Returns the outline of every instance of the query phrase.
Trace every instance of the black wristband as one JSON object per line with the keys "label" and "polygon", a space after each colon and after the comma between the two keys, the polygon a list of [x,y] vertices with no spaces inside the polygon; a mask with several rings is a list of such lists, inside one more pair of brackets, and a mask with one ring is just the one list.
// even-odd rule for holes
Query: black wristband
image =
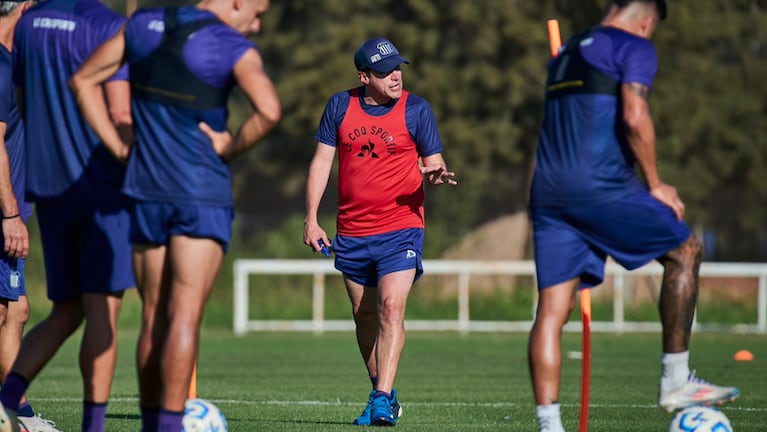
{"label": "black wristband", "polygon": [[13,215],[7,216],[3,215],[2,218],[4,220],[14,219],[15,218],[20,217],[20,214],[18,213]]}

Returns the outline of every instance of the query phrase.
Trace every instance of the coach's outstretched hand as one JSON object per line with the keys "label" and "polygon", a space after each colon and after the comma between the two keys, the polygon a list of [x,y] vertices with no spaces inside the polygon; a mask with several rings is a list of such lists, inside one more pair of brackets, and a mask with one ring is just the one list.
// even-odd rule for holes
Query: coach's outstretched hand
{"label": "coach's outstretched hand", "polygon": [[446,166],[442,164],[436,164],[434,165],[429,165],[420,167],[421,174],[425,176],[428,182],[432,185],[440,185],[442,184],[457,185],[457,181],[453,179],[456,173],[447,171]]}

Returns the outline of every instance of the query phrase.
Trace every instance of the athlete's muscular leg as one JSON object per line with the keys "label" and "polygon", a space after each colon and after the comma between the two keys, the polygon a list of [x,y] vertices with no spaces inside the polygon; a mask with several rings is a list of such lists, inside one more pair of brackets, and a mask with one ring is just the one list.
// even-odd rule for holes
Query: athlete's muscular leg
{"label": "athlete's muscular leg", "polygon": [[698,294],[698,272],[701,261],[703,249],[701,242],[696,235],[691,235],[682,245],[658,259],[664,268],[659,305],[663,334],[663,353],[674,353],[688,351],[691,331]]}
{"label": "athlete's muscular leg", "polygon": [[136,361],[139,387],[140,405],[146,408],[160,408],[162,399],[160,359],[167,329],[167,295],[169,284],[165,270],[166,246],[135,245],[133,249],[133,261],[135,277],[139,294],[142,300],[142,320],[140,333],[136,349]]}
{"label": "athlete's muscular leg", "polygon": [[377,288],[364,286],[344,277],[344,280],[348,295],[351,302],[357,342],[359,349],[367,368],[369,376],[378,376],[375,354],[376,340],[378,336],[377,297]]}
{"label": "athlete's muscular leg", "polygon": [[397,372],[400,359],[405,343],[405,333],[404,322],[407,299],[415,279],[416,269],[411,269],[387,274],[379,279],[378,294],[378,323],[379,329],[376,350],[376,357],[378,372],[378,382],[375,390],[391,393]]}
{"label": "athlete's muscular leg", "polygon": [[65,341],[80,325],[84,317],[82,299],[78,297],[72,300],[64,302],[54,302],[50,313],[45,319],[33,327],[23,338],[19,352],[11,372],[19,374],[31,382],[54,355]]}
{"label": "athlete's muscular leg", "polygon": [[215,278],[220,268],[223,257],[223,250],[219,242],[206,238],[195,238],[177,235],[171,237],[168,253],[168,262],[173,276],[169,295],[167,312],[169,321],[169,325],[161,362],[163,381],[163,399],[162,408],[169,411],[180,412],[184,410],[184,405],[189,393],[189,388],[199,346],[199,330],[205,305],[213,286]]}
{"label": "athlete's muscular leg", "polygon": [[559,401],[559,393],[562,361],[561,348],[561,337],[563,328],[575,306],[575,300],[579,279],[575,278],[540,290],[536,315],[530,335],[528,349],[528,360],[535,398],[537,405],[548,405]]}
{"label": "athlete's muscular leg", "polygon": [[[7,299],[0,299],[0,313],[3,317],[0,321],[3,324],[0,327],[0,377],[2,378],[1,385],[10,372],[19,350],[23,336],[24,327],[29,319],[30,313],[29,301],[27,295],[21,295],[16,302],[8,302]],[[24,404],[28,400],[25,393],[19,403]]]}
{"label": "athlete's muscular leg", "polygon": [[[12,324],[10,318],[10,312],[9,307],[12,302],[4,298],[0,298],[0,377],[3,382],[10,371],[18,351],[21,340],[21,336],[23,329],[23,324],[19,332]],[[16,336],[18,333],[18,340]]]}
{"label": "athlete's muscular leg", "polygon": [[84,388],[84,400],[96,403],[104,403],[108,401],[115,368],[117,353],[117,321],[121,305],[123,293],[113,294],[83,294],[83,300],[85,319],[85,327],[82,339],[79,358]]}
{"label": "athlete's muscular leg", "polygon": [[10,371],[19,349],[21,343],[24,327],[29,317],[29,304],[26,296],[19,296],[18,301],[8,301],[8,299],[0,299],[0,377],[3,381]]}

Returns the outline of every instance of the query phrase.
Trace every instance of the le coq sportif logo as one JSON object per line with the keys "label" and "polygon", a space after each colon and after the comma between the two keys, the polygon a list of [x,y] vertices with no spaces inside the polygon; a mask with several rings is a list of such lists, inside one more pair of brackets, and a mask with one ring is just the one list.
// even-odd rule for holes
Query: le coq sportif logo
{"label": "le coq sportif logo", "polygon": [[378,159],[379,157],[377,153],[375,153],[374,148],[375,148],[375,144],[369,140],[368,139],[368,144],[366,144],[362,145],[361,150],[356,156],[361,158],[364,157],[368,155],[372,158],[374,159]]}

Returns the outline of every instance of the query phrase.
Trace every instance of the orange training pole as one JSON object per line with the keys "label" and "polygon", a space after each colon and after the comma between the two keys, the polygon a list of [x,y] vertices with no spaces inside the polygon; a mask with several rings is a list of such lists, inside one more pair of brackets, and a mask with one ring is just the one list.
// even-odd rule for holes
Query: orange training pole
{"label": "orange training pole", "polygon": [[197,397],[197,368],[196,361],[192,372],[188,398],[191,399],[196,399]]}
{"label": "orange training pole", "polygon": [[588,427],[589,404],[590,398],[590,380],[591,358],[591,319],[592,315],[591,310],[591,303],[590,288],[585,288],[580,291],[580,303],[582,315],[582,366],[581,389],[581,404],[579,428],[579,432],[588,432]]}
{"label": "orange training pole", "polygon": [[561,45],[561,37],[558,20],[554,19],[549,19],[547,22],[550,47],[552,57],[556,57],[559,49]]}

